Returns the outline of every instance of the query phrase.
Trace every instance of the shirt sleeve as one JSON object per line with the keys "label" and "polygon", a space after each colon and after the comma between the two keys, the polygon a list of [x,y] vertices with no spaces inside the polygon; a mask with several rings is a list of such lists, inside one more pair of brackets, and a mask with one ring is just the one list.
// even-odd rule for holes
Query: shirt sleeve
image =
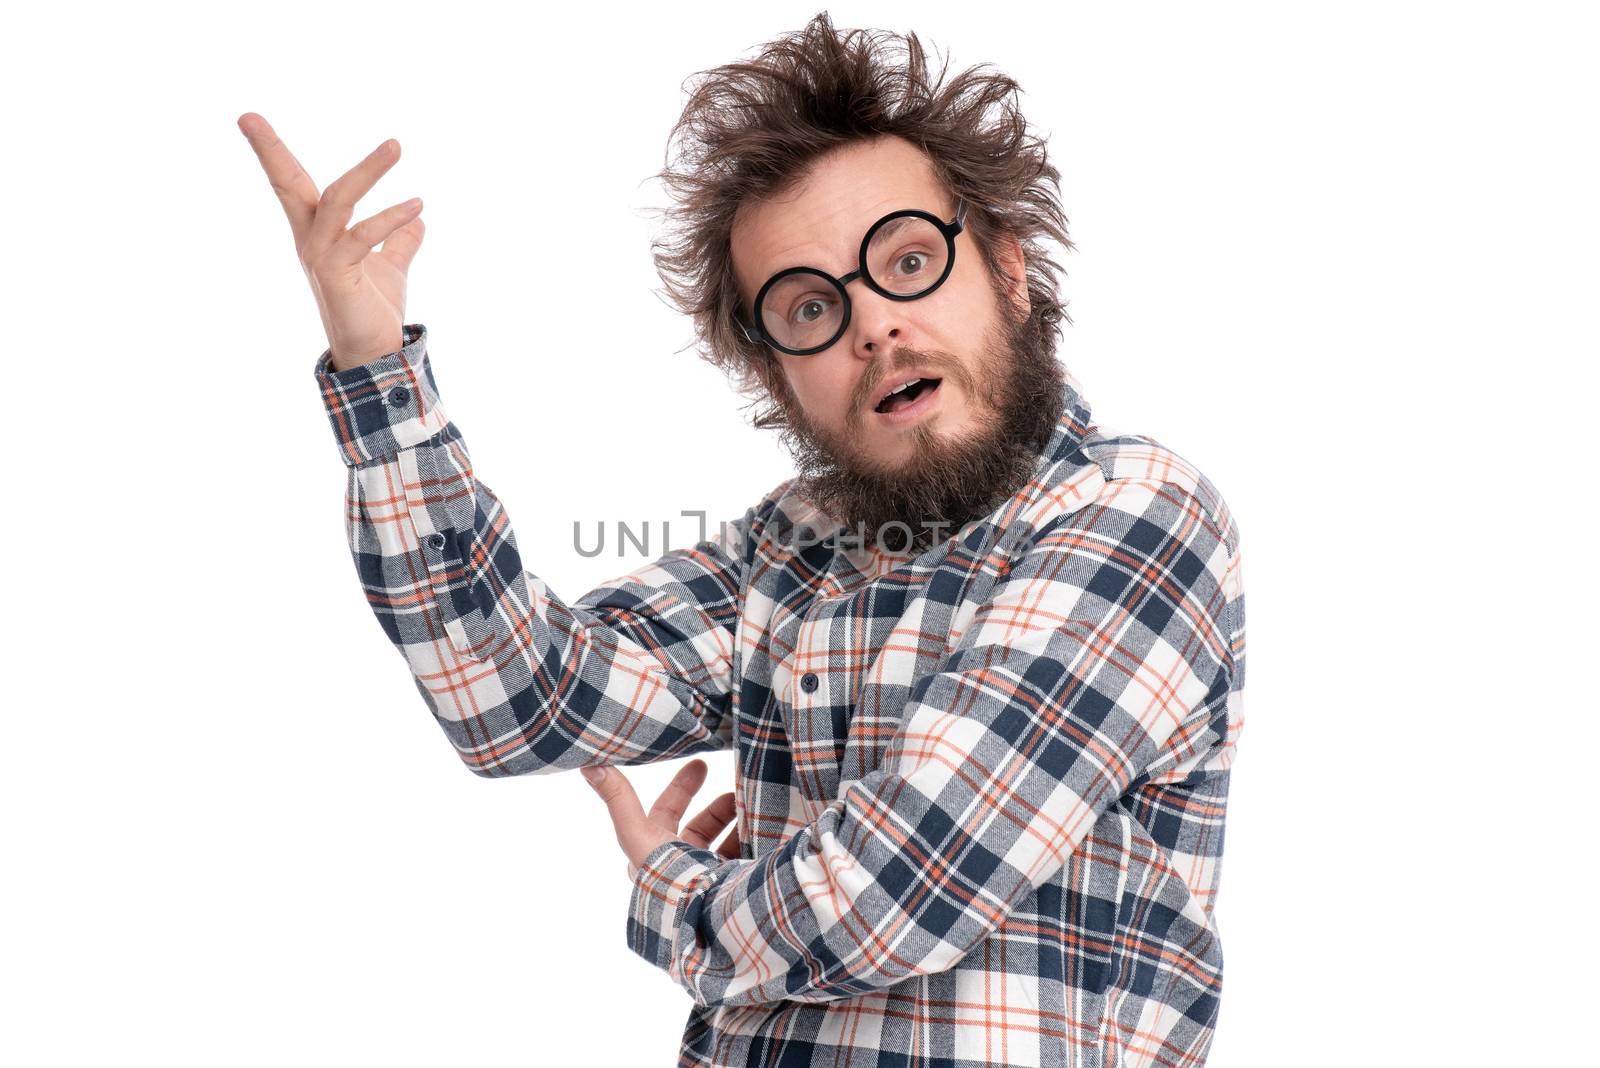
{"label": "shirt sleeve", "polygon": [[1173,484],[1122,479],[1105,483],[1087,506],[1049,519],[1017,550],[938,670],[916,681],[880,766],[848,786],[812,823],[760,858],[729,860],[679,839],[660,844],[635,872],[626,931],[629,948],[667,972],[702,1006],[844,999],[952,967],[1065,864],[1101,813],[1141,781],[1160,773],[1183,774],[1225,744],[1228,721],[1237,538],[1208,515],[1195,495]]}
{"label": "shirt sleeve", "polygon": [[349,548],[370,608],[410,668],[418,691],[468,769],[484,777],[540,773],[598,764],[631,765],[728,747],[737,601],[757,508],[690,548],[675,550],[567,604],[522,565],[510,517],[490,487],[477,479],[463,436],[444,411],[428,357],[426,328],[408,323],[401,349],[360,366],[334,371],[328,349],[316,360],[316,379],[348,473],[345,520]]}

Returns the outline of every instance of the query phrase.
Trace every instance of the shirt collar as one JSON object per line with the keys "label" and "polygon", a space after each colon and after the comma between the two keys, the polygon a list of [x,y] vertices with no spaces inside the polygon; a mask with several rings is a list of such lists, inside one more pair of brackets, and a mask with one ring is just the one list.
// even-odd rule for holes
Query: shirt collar
{"label": "shirt collar", "polygon": [[1050,438],[1042,451],[1036,474],[1041,474],[1051,466],[1066,460],[1078,451],[1092,424],[1091,406],[1080,381],[1069,371],[1063,368],[1063,398],[1061,411]]}

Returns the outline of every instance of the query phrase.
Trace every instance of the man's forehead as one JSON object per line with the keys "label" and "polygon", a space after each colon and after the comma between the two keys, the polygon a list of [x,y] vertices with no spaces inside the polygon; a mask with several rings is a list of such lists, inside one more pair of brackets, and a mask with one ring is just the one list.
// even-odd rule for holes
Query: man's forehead
{"label": "man's forehead", "polygon": [[742,295],[748,300],[769,276],[790,266],[814,266],[841,276],[855,267],[861,240],[875,221],[894,211],[913,207],[939,215],[949,212],[948,197],[923,158],[919,167],[907,167],[903,161],[895,164],[888,174],[874,173],[873,162],[890,155],[903,156],[903,152],[895,149],[878,153],[861,152],[837,165],[823,168],[785,195],[740,205],[731,234],[731,249]]}
{"label": "man's forehead", "polygon": [[[750,250],[752,264],[759,269],[769,258],[810,251],[824,254],[837,253],[853,263],[861,239],[874,221],[901,207],[912,206],[910,197],[897,191],[879,189],[862,192],[849,203],[837,203],[831,207],[812,206],[810,210],[787,210],[784,205],[768,204],[745,228],[743,245]],[[772,271],[756,271],[764,276]]]}

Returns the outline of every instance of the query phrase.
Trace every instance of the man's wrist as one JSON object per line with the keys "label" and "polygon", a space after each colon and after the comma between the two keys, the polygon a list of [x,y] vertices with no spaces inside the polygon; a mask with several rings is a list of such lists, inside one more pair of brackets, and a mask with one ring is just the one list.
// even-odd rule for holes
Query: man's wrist
{"label": "man's wrist", "polygon": [[661,843],[646,856],[632,878],[626,936],[629,947],[645,960],[671,973],[676,951],[675,939],[688,899],[695,889],[714,879],[715,872],[727,861],[711,851],[693,846],[682,839]]}
{"label": "man's wrist", "polygon": [[402,347],[369,362],[340,370],[333,367],[331,349],[325,350],[316,362],[315,377],[344,462],[351,467],[382,459],[419,444],[446,429],[449,421],[439,400],[427,354],[427,331],[423,324],[406,324]]}
{"label": "man's wrist", "polygon": [[386,344],[376,351],[355,353],[340,353],[329,347],[328,354],[329,367],[335,372],[347,370],[367,364],[397,352],[405,347],[406,339],[398,334],[390,339],[386,339]]}

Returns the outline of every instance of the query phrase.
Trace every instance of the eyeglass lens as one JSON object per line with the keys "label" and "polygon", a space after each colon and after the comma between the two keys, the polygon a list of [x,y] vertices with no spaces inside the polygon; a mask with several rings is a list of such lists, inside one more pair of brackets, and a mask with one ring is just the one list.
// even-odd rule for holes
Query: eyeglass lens
{"label": "eyeglass lens", "polygon": [[[899,296],[918,296],[935,287],[943,277],[950,250],[945,234],[928,220],[906,215],[883,224],[873,235],[867,249],[866,266],[871,278],[881,289]],[[840,329],[846,299],[837,285],[814,273],[796,273],[780,279],[767,290],[761,306],[761,326],[770,339],[790,349],[807,349],[828,343]]]}

